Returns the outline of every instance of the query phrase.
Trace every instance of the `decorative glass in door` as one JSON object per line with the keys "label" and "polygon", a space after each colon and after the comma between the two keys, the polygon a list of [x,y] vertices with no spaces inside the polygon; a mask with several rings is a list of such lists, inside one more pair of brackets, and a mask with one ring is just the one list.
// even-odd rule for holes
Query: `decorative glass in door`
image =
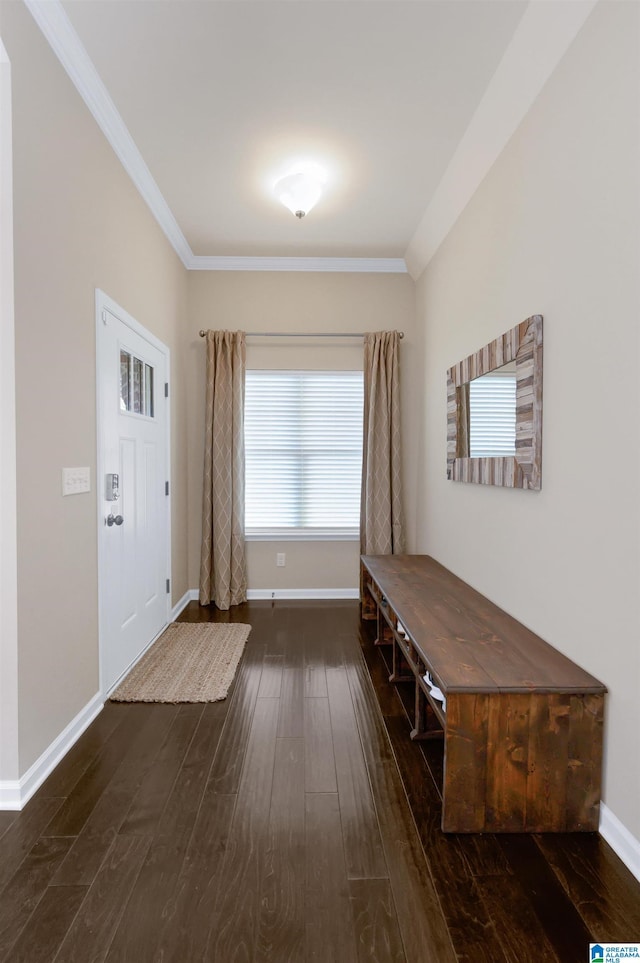
{"label": "decorative glass in door", "polygon": [[128,412],[154,418],[154,368],[125,350],[120,349],[120,412]]}

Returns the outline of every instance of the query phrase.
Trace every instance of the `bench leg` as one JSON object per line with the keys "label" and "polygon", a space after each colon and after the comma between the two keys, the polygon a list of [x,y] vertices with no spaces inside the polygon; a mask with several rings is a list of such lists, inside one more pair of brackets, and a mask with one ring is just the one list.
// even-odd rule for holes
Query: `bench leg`
{"label": "bench leg", "polygon": [[411,667],[408,662],[392,634],[392,672],[388,680],[393,683],[401,682],[414,681],[415,677]]}
{"label": "bench leg", "polygon": [[429,704],[424,692],[416,679],[415,688],[415,708],[414,727],[410,734],[411,740],[426,740],[443,737],[444,733],[434,713]]}
{"label": "bench leg", "polygon": [[377,609],[377,628],[378,626],[377,636],[374,645],[390,645],[393,641],[393,634],[379,608]]}

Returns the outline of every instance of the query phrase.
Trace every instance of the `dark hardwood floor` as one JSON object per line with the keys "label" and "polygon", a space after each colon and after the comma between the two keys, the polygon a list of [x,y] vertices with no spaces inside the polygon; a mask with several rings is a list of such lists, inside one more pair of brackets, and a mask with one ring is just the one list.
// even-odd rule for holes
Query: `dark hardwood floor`
{"label": "dark hardwood floor", "polygon": [[411,694],[389,685],[383,650],[373,646],[371,625],[361,626],[357,602],[259,602],[222,613],[190,604],[180,619],[249,622],[252,631],[231,692],[225,702],[203,705],[108,704],[21,813],[0,813],[0,960],[15,963],[92,963],[96,961],[256,963],[413,963],[469,961],[585,963],[589,941],[628,941],[640,938],[640,885],[598,835],[498,836],[444,836],[440,830],[441,742],[410,743],[405,705]]}

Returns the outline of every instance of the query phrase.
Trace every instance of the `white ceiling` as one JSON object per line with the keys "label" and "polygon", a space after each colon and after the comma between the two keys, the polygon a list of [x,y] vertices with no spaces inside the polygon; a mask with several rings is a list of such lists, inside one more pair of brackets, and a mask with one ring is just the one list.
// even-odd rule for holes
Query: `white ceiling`
{"label": "white ceiling", "polygon": [[[71,0],[62,5],[195,255],[402,257],[431,198],[526,7],[524,0],[217,0],[196,3],[191,0]],[[271,194],[274,179],[296,157],[312,157],[325,165],[331,177],[323,199],[304,221],[297,221]]]}
{"label": "white ceiling", "polygon": [[[405,256],[416,276],[508,138],[593,6],[592,0],[171,0],[24,0],[184,262],[190,268],[261,266],[266,269],[307,268],[352,270],[357,257],[367,270],[405,270]],[[272,196],[273,181],[297,158],[323,163],[330,177],[323,197],[307,217],[299,221]]]}

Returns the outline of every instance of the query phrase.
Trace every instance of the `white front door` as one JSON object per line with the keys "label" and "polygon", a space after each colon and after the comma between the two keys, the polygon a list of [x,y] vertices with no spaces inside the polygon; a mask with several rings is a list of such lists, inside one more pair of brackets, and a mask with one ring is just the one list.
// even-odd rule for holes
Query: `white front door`
{"label": "white front door", "polygon": [[168,384],[169,350],[102,292],[96,292],[98,416],[99,595],[101,690],[105,697],[169,621],[170,600],[168,401],[164,387]]}

